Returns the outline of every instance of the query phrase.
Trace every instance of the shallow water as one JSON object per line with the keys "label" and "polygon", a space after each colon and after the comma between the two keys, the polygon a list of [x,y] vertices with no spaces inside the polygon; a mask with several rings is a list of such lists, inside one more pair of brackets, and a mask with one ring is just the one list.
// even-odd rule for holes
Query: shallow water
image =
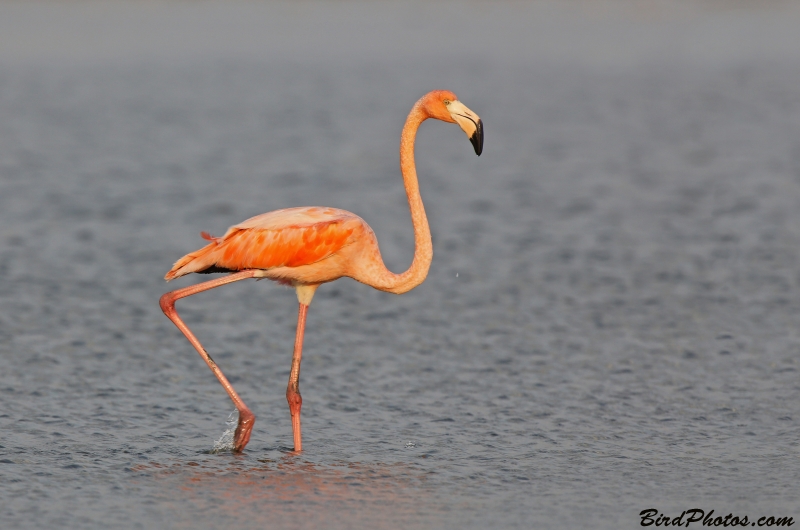
{"label": "shallow water", "polygon": [[[0,406],[0,520],[5,528],[553,528],[623,528],[639,526],[638,512],[653,507],[673,516],[693,507],[725,514],[799,517],[800,321],[800,39],[792,31],[800,16],[782,3],[762,9],[689,9],[665,1],[646,11],[621,3],[593,4],[435,4],[432,19],[454,13],[455,25],[416,20],[403,4],[201,4],[11,4],[0,6],[5,25],[28,24],[15,50],[0,46]],[[409,108],[422,93],[438,86],[453,89],[486,123],[485,155],[476,158],[464,134],[448,124],[425,123],[416,156],[436,251],[429,277],[420,288],[397,298],[345,279],[319,289],[309,314],[302,374],[304,453],[294,456],[285,396],[296,317],[295,293],[268,282],[242,282],[179,302],[178,308],[259,418],[245,454],[213,453],[233,407],[208,369],[157,306],[162,292],[197,281],[190,277],[165,286],[162,276],[179,256],[202,246],[201,229],[219,235],[231,224],[273,208],[320,204],[352,210],[372,224],[390,269],[403,270],[411,261],[413,238],[397,162],[399,132]],[[175,22],[185,19],[231,37],[219,43]],[[146,21],[161,21],[150,38],[132,38]],[[95,16],[82,34],[74,29],[89,11]],[[36,47],[36,34],[65,37]]]}

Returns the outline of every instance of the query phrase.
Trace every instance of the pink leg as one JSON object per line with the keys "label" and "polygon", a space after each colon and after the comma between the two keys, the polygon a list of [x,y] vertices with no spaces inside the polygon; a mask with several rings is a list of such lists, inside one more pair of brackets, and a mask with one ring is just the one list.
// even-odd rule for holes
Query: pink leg
{"label": "pink leg", "polygon": [[175,302],[180,299],[230,283],[254,277],[256,270],[246,270],[223,277],[166,293],[160,298],[160,306],[165,314],[183,333],[205,361],[231,398],[239,413],[238,425],[234,435],[234,452],[241,452],[249,441],[251,432],[255,419],[254,415],[239,396],[220,369],[188,327],[180,318],[175,308]]}
{"label": "pink leg", "polygon": [[302,404],[302,398],[299,391],[299,380],[303,341],[308,305],[300,303],[299,308],[298,320],[295,344],[289,380],[286,393],[291,415],[294,443],[294,449],[297,453],[302,450],[301,428],[300,416]]}

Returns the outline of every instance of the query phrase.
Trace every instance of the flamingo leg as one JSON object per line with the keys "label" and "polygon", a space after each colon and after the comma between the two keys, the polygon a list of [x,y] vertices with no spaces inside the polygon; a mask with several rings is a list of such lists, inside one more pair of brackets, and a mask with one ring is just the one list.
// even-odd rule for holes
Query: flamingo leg
{"label": "flamingo leg", "polygon": [[206,351],[200,342],[179,316],[175,308],[175,302],[179,299],[183,298],[227,284],[253,277],[258,272],[254,270],[247,270],[166,293],[160,298],[160,305],[163,312],[178,328],[195,348],[225,389],[238,411],[239,415],[238,424],[234,436],[234,452],[241,452],[249,441],[252,428],[256,417],[245,404],[218,366]]}
{"label": "flamingo leg", "polygon": [[298,321],[292,363],[286,394],[291,414],[294,444],[294,449],[297,453],[302,450],[301,428],[300,414],[301,416],[302,399],[299,389],[299,380],[304,334],[308,305],[299,303]]}

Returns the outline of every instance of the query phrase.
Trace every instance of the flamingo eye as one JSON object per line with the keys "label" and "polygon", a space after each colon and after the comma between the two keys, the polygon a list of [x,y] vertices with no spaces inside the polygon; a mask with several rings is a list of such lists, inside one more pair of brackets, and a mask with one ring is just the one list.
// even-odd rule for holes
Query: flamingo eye
{"label": "flamingo eye", "polygon": [[445,106],[449,106],[451,102],[450,100],[444,100],[444,104]]}

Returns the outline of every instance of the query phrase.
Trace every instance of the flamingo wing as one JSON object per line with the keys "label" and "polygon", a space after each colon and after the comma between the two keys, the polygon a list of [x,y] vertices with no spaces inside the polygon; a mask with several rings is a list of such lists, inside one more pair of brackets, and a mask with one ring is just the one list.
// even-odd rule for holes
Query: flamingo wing
{"label": "flamingo wing", "polygon": [[329,257],[351,242],[351,237],[363,222],[360,218],[346,211],[330,208],[309,207],[284,209],[257,216],[229,228],[224,236],[217,238],[203,234],[211,243],[196,251],[188,254],[176,262],[164,278],[169,280],[191,273],[227,272],[249,269],[270,269],[278,267],[296,267],[313,264]]}

